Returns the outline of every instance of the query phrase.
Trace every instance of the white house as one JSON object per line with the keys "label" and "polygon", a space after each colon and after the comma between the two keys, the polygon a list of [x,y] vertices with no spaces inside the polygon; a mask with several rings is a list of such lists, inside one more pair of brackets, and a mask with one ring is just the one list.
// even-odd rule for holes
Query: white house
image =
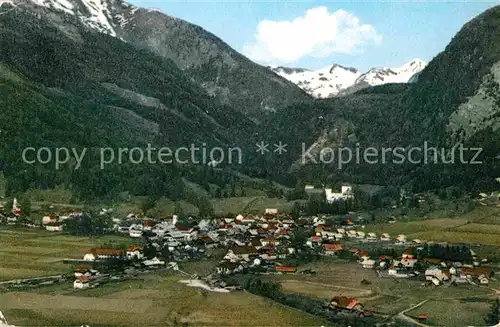
{"label": "white house", "polygon": [[12,217],[7,217],[7,222],[9,225],[13,225],[17,223],[17,217],[15,216],[10,216]]}
{"label": "white house", "polygon": [[108,249],[94,248],[84,255],[83,260],[88,261],[102,260],[111,258],[115,257],[119,257],[125,254],[123,250]]}
{"label": "white house", "polygon": [[141,238],[143,234],[143,231],[142,230],[130,229],[129,230],[129,236],[133,238]]}
{"label": "white house", "polygon": [[448,271],[448,273],[441,269],[436,267],[428,268],[425,272],[425,277],[427,281],[430,281],[436,284],[435,279],[439,282],[438,284],[449,280],[451,275]]}
{"label": "white house", "polygon": [[[222,262],[217,268],[217,273],[219,274],[223,274],[227,275],[240,271],[242,271],[244,268],[241,264],[229,262]],[[258,264],[259,266],[260,264],[260,260]]]}
{"label": "white house", "polygon": [[278,209],[270,208],[266,208],[265,210],[265,214],[268,215],[277,215],[278,213]]}
{"label": "white house", "polygon": [[489,279],[484,275],[480,275],[478,278],[478,279],[480,283],[481,284],[485,285],[489,284]]}
{"label": "white house", "polygon": [[390,235],[387,233],[383,233],[380,238],[381,241],[390,241],[391,239]]}
{"label": "white house", "polygon": [[46,224],[56,222],[58,221],[58,216],[54,214],[50,214],[52,215],[49,215],[42,217],[42,224]]}
{"label": "white house", "polygon": [[49,223],[45,225],[46,230],[48,231],[52,231],[59,232],[63,230],[63,226],[59,223]]}
{"label": "white house", "polygon": [[369,269],[373,269],[376,262],[375,260],[370,259],[366,259],[362,261],[360,261],[362,268]]}
{"label": "white house", "polygon": [[228,252],[224,258],[224,259],[232,262],[236,262],[244,260],[244,261],[248,261],[250,260],[250,256],[253,255],[257,254],[257,250],[255,247],[251,246],[236,246],[228,250]]}
{"label": "white house", "polygon": [[401,234],[396,237],[396,242],[399,243],[406,243],[407,241],[407,237],[405,235]]}
{"label": "white house", "polygon": [[347,236],[350,237],[354,238],[357,237],[357,231],[353,230],[348,230],[347,232]]}
{"label": "white house", "polygon": [[368,233],[367,236],[367,240],[370,241],[375,241],[377,240],[377,236],[376,233],[370,232],[372,233]]}
{"label": "white house", "polygon": [[150,260],[147,260],[143,261],[143,264],[149,267],[160,267],[165,265],[165,262],[160,260],[156,257]]}
{"label": "white house", "polygon": [[264,238],[260,240],[261,245],[264,247],[272,245],[273,246],[278,246],[280,243],[280,241],[274,238]]}
{"label": "white house", "polygon": [[136,259],[142,259],[144,256],[142,252],[142,250],[140,246],[129,246],[126,253],[127,259],[131,260],[135,258]]}
{"label": "white house", "polygon": [[359,230],[356,234],[356,238],[360,239],[364,239],[366,234],[364,232],[360,231]]}
{"label": "white house", "polygon": [[89,276],[80,276],[74,281],[73,286],[73,287],[78,289],[82,289],[90,287],[90,280]]}

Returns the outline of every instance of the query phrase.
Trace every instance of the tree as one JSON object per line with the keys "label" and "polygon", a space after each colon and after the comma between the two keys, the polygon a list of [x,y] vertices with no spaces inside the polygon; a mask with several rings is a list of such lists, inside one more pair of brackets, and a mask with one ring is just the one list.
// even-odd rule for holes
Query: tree
{"label": "tree", "polygon": [[0,172],[0,198],[4,198],[6,194],[7,188],[7,180],[4,175],[3,172]]}
{"label": "tree", "polygon": [[181,203],[178,201],[176,201],[174,207],[174,214],[178,216],[179,218],[183,218],[185,215],[183,210],[182,207]]}
{"label": "tree", "polygon": [[4,209],[5,213],[10,214],[13,206],[13,199],[9,199],[4,205]]}
{"label": "tree", "polygon": [[300,218],[301,209],[301,205],[297,202],[295,202],[292,209],[291,214],[291,216],[293,220],[298,220],[296,219]]}
{"label": "tree", "polygon": [[222,198],[222,191],[221,187],[217,187],[215,191],[215,197],[218,198]]}
{"label": "tree", "polygon": [[150,196],[149,195],[141,204],[141,208],[144,214],[155,206],[156,200],[154,197]]}
{"label": "tree", "polygon": [[150,244],[147,244],[143,249],[144,257],[148,259],[152,259],[153,258],[157,255],[157,251],[155,247]]}
{"label": "tree", "polygon": [[70,218],[63,221],[63,230],[73,235],[82,236],[91,236],[104,235],[108,233],[112,225],[112,221],[110,215],[94,215],[92,216],[87,213],[82,214],[82,215]]}
{"label": "tree", "polygon": [[31,201],[29,198],[25,198],[20,200],[20,206],[22,210],[24,216],[29,216],[31,213]]}
{"label": "tree", "polygon": [[490,311],[485,319],[485,322],[489,325],[496,325],[500,323],[500,298],[498,298],[491,304]]}
{"label": "tree", "polygon": [[310,235],[306,229],[302,227],[298,227],[294,232],[290,240],[291,247],[298,248],[296,249],[302,248],[304,247],[307,240],[307,239]]}
{"label": "tree", "polygon": [[197,202],[197,206],[199,211],[199,214],[200,218],[209,218],[213,217],[214,213],[214,209],[209,199],[202,197],[200,197]]}

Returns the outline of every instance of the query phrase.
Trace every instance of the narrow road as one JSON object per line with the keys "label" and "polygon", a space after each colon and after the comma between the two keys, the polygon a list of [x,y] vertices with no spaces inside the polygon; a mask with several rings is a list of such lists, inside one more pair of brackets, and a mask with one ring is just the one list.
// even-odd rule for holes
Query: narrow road
{"label": "narrow road", "polygon": [[395,316],[397,318],[404,321],[409,323],[413,326],[427,327],[431,327],[429,326],[419,322],[416,320],[406,315],[406,313],[415,309],[421,306],[430,300],[425,300],[413,306],[402,311]]}
{"label": "narrow road", "polygon": [[18,279],[3,281],[0,282],[0,285],[18,283],[23,283],[31,281],[42,280],[48,279],[46,280],[55,279],[60,279],[65,277],[62,275],[54,275],[52,276],[45,276],[26,278],[22,279]]}
{"label": "narrow road", "polygon": [[264,197],[254,197],[253,199],[249,200],[241,210],[241,213],[245,213],[251,205],[255,203],[258,200]]}

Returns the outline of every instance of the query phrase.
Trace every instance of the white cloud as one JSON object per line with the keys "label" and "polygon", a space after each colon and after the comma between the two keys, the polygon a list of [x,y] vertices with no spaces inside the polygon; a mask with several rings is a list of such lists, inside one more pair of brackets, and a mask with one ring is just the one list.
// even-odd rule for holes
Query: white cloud
{"label": "white cloud", "polygon": [[263,20],[258,23],[255,40],[244,45],[242,51],[246,56],[253,60],[265,63],[275,62],[288,63],[296,61],[307,56],[323,58],[335,54],[352,54],[361,52],[364,46],[374,44],[381,44],[382,36],[376,32],[372,25],[362,24],[356,16],[343,10],[330,13],[327,7],[323,6],[309,9],[303,17],[298,17],[290,21],[279,21]]}

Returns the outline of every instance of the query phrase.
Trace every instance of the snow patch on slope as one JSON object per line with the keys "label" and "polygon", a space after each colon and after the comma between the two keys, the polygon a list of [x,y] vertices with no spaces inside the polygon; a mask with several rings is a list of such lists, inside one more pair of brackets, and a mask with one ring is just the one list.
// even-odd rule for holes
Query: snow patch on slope
{"label": "snow patch on slope", "polygon": [[[82,0],[78,1],[74,0],[31,0],[32,3],[36,5],[75,16],[76,15],[85,26],[98,31],[112,36],[116,36],[116,32],[111,21],[112,14],[107,0]],[[130,7],[127,2],[122,2],[122,7]]]}
{"label": "snow patch on slope", "polygon": [[51,9],[64,12],[73,15],[74,13],[73,11],[74,7],[72,3],[66,0],[32,0],[33,3],[39,6],[45,7]]}
{"label": "snow patch on slope", "polygon": [[[90,13],[90,17],[82,15],[81,19],[86,25],[99,31],[116,37],[116,33],[113,27],[110,23],[108,19],[111,15],[110,11],[107,4],[102,0],[81,0],[82,3]],[[61,1],[63,0],[56,0]]]}

